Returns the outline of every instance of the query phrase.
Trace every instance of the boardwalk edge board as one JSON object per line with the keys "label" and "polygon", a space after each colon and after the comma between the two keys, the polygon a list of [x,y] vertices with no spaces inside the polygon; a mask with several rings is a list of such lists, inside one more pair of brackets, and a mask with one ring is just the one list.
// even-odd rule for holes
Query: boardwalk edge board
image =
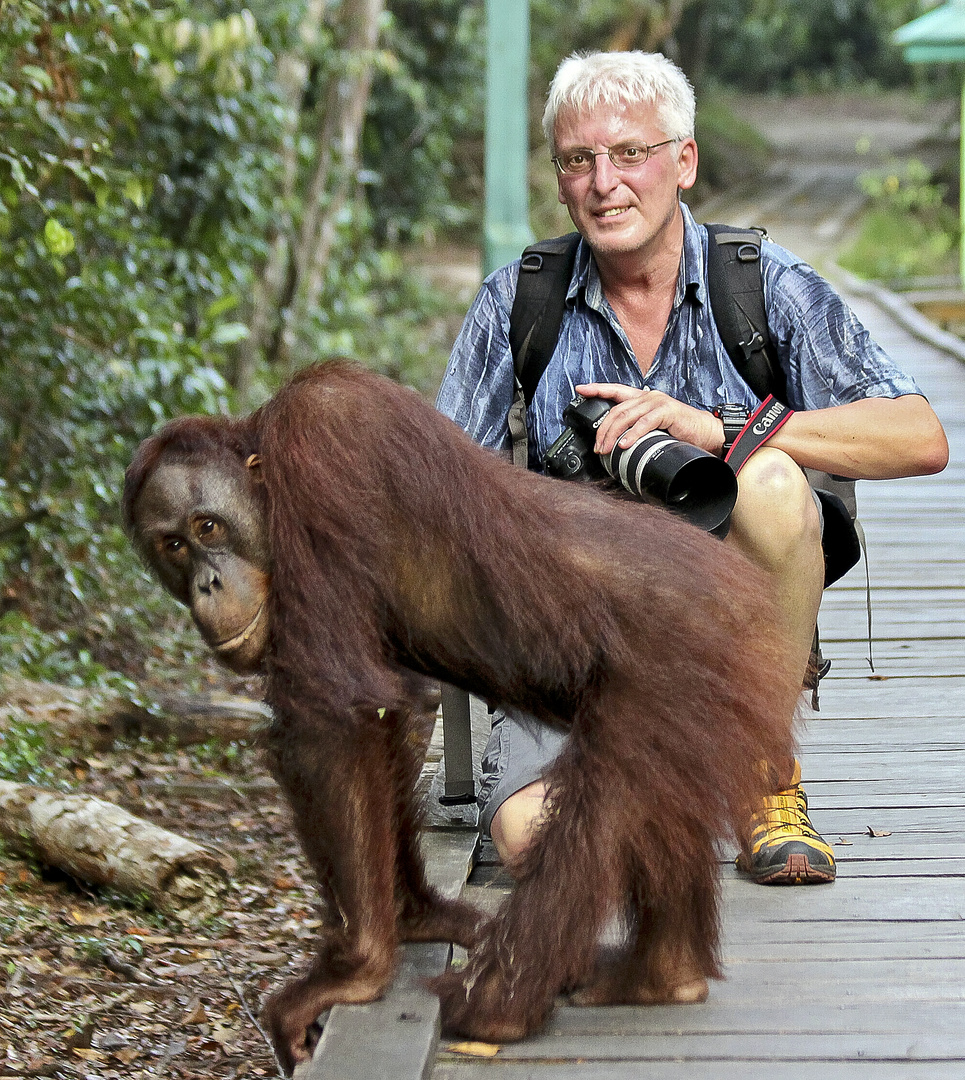
{"label": "boardwalk edge board", "polygon": [[[384,1077],[394,1080],[428,1080],[434,1063],[440,1035],[439,1000],[424,987],[425,980],[444,971],[451,956],[452,946],[442,943],[404,945],[399,970],[390,989],[381,1000],[363,1005],[336,1005],[324,1020],[322,1035],[311,1063],[296,1069],[297,1080],[373,1080]],[[421,837],[429,881],[447,897],[458,897],[476,857],[480,841],[475,829],[427,829]]]}

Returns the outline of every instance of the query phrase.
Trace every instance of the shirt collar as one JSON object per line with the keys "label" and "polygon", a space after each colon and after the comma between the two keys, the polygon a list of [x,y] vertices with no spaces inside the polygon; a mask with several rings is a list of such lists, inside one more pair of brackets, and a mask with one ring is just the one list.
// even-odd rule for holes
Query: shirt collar
{"label": "shirt collar", "polygon": [[682,302],[685,294],[690,293],[699,303],[704,304],[706,299],[704,230],[696,223],[689,208],[685,203],[681,203],[681,209],[684,225],[684,235],[680,274],[678,280],[677,303]]}

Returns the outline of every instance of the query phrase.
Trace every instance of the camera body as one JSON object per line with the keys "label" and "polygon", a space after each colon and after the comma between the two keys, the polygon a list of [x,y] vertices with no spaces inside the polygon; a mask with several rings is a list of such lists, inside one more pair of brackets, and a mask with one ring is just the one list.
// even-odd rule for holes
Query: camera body
{"label": "camera body", "polygon": [[604,479],[608,474],[601,458],[593,450],[597,428],[612,407],[610,403],[601,398],[586,398],[578,395],[564,408],[563,421],[567,426],[545,453],[543,465],[548,474],[561,479],[588,480]]}
{"label": "camera body", "polygon": [[544,468],[549,475],[562,479],[595,480],[611,477],[637,497],[662,503],[699,527],[718,536],[726,535],[737,494],[736,475],[727,463],[699,448],[675,439],[663,430],[651,431],[629,447],[615,446],[608,455],[597,455],[593,449],[599,424],[612,408],[611,403],[599,398],[587,398],[577,395],[564,410],[563,419],[567,426],[544,455]]}

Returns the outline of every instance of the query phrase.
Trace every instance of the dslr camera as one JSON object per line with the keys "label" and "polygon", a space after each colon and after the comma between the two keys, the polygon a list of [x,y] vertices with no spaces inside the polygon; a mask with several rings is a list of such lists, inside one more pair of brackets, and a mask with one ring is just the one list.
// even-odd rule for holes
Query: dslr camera
{"label": "dslr camera", "polygon": [[737,495],[737,481],[734,472],[726,462],[693,445],[674,439],[665,431],[655,429],[626,448],[616,445],[608,455],[597,455],[593,450],[597,428],[612,407],[611,403],[599,398],[587,398],[577,395],[564,410],[563,418],[566,428],[544,455],[544,468],[549,475],[562,479],[593,480],[611,478],[632,494],[644,500],[662,503],[705,531],[721,537],[726,536]]}

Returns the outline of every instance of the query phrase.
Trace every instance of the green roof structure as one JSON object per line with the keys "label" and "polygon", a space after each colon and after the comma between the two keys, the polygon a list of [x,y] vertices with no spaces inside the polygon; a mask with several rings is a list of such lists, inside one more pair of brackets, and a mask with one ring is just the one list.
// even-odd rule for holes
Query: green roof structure
{"label": "green roof structure", "polygon": [[965,0],[951,0],[904,25],[894,32],[893,39],[903,50],[905,59],[911,63],[939,62],[943,63],[965,61]]}

